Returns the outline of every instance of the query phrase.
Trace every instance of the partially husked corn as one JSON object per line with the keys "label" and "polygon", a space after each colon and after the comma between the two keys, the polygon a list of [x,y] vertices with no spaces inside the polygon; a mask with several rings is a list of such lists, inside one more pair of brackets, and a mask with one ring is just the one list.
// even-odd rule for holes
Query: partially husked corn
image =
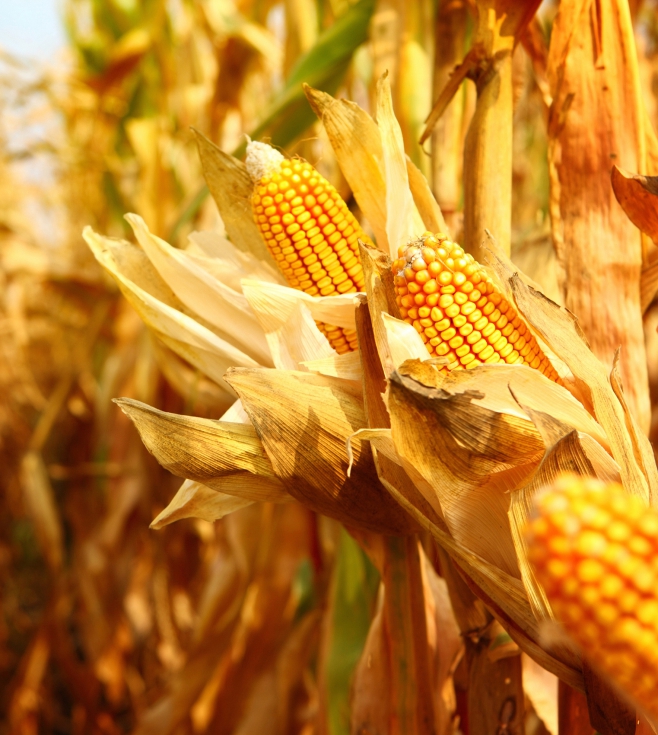
{"label": "partially husked corn", "polygon": [[[358,241],[371,242],[335,188],[307,162],[301,159],[288,160],[272,148],[261,143],[249,143],[247,165],[255,181],[252,204],[255,221],[270,251],[290,285],[316,297],[364,291],[364,280],[359,256]],[[357,348],[356,331],[324,324],[316,323],[336,351],[342,354]]]}
{"label": "partially husked corn", "polygon": [[621,485],[565,474],[538,501],[539,516],[529,525],[526,534],[530,560],[551,604],[555,616],[594,664],[607,674],[630,696],[654,715],[658,717],[658,511],[647,506],[640,498],[627,495]]}
{"label": "partially husked corn", "polygon": [[434,235],[428,231],[418,240],[398,249],[398,258],[393,264],[396,298],[402,317],[418,331],[432,357],[446,357],[449,369],[474,367],[479,364],[500,362],[525,364],[537,369],[552,380],[558,380],[558,375],[527,326],[480,265],[458,245],[441,233]]}

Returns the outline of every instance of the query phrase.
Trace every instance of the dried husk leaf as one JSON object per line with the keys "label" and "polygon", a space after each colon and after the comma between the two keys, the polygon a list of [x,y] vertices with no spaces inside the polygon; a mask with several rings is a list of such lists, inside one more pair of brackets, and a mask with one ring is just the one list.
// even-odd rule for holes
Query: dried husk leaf
{"label": "dried husk leaf", "polygon": [[231,513],[251,504],[256,501],[243,497],[222,493],[198,482],[190,480],[185,480],[174,497],[163,511],[150,523],[150,528],[158,530],[178,520],[186,518],[199,518],[211,522],[218,520]]}
{"label": "dried husk leaf", "polygon": [[401,129],[394,115],[389,81],[386,74],[377,83],[377,123],[380,131],[383,154],[386,188],[386,211],[387,215],[386,228],[390,257],[397,257],[397,248],[411,240],[416,239],[424,230],[424,225],[412,196],[410,187]]}
{"label": "dried husk leaf", "polygon": [[388,242],[386,234],[386,189],[384,177],[383,153],[379,128],[371,117],[355,103],[344,99],[336,99],[324,92],[303,85],[309,103],[325,128],[341,170],[347,181],[363,214],[372,228],[378,247],[388,252]]}
{"label": "dried husk leaf", "polygon": [[231,369],[226,378],[239,395],[272,463],[273,470],[294,497],[312,509],[342,521],[346,524],[385,533],[402,534],[411,533],[416,526],[379,483],[370,452],[357,445],[353,446],[354,460],[351,476],[347,477],[346,441],[353,433],[366,425],[360,388],[353,383],[334,378],[292,371],[257,369]]}
{"label": "dried husk leaf", "polygon": [[134,423],[146,448],[153,454],[161,465],[177,476],[197,481],[221,492],[256,501],[284,501],[288,499],[288,495],[275,475],[271,464],[253,427],[249,425],[211,420],[162,412],[138,401],[125,398],[115,401]]}
{"label": "dried husk leaf", "polygon": [[391,316],[387,312],[382,312],[381,317],[385,332],[392,365],[395,370],[406,361],[415,359],[424,361],[429,359],[427,349],[416,329],[409,323]]}
{"label": "dried husk leaf", "polygon": [[160,275],[182,303],[231,339],[260,364],[272,367],[272,360],[265,337],[244,295],[225,285],[192,260],[185,251],[175,248],[151,233],[141,217],[130,214],[125,217],[132,227],[139,243]]}
{"label": "dried husk leaf", "polygon": [[217,383],[224,387],[223,375],[230,365],[254,366],[258,364],[254,359],[230,343],[215,334],[196,320],[181,311],[182,305],[151,265],[143,251],[125,241],[100,236],[87,227],[82,233],[97,259],[114,277],[122,292],[144,321],[168,347],[192,364]]}
{"label": "dried husk leaf", "polygon": [[[484,397],[483,392],[461,386],[449,389],[428,387],[401,372],[392,375],[389,385],[388,403],[395,446],[401,456],[416,467],[436,493],[448,527],[457,541],[513,576],[519,575],[514,548],[507,517],[510,491],[516,487],[534,470],[544,451],[544,443],[530,419],[499,413],[475,404],[473,400]],[[472,385],[478,384],[475,376]],[[470,374],[476,376],[477,369]]]}
{"label": "dried husk leaf", "polygon": [[[336,99],[328,94],[304,85],[306,95],[316,114],[323,124],[339,164],[360,208],[373,230],[378,247],[383,251],[390,252],[386,228],[387,218],[384,150],[382,144],[382,135],[377,123],[361,108],[353,102],[343,99]],[[435,232],[447,230],[439,207],[424,176],[411,160],[405,156],[410,190],[425,229]]]}
{"label": "dried husk leaf", "polygon": [[639,286],[643,258],[642,237],[619,206],[608,182],[612,161],[629,170],[643,171],[646,167],[646,118],[643,106],[637,62],[637,53],[629,4],[624,0],[595,3],[574,0],[561,4],[552,29],[547,70],[553,101],[549,118],[549,160],[552,232],[561,271],[566,306],[578,319],[595,355],[608,364],[618,346],[622,348],[621,372],[626,389],[628,403],[642,429],[648,431],[650,416],[647,370]]}
{"label": "dried husk leaf", "polygon": [[340,355],[337,354],[330,357],[300,362],[300,366],[302,366],[311,372],[352,381],[361,381],[362,377],[360,352],[356,350],[351,352]]}
{"label": "dried husk leaf", "polygon": [[584,340],[577,321],[573,315],[530,287],[526,286],[515,273],[509,280],[518,307],[532,327],[568,366],[584,391],[589,393],[597,421],[605,431],[613,457],[620,467],[622,482],[628,491],[643,498],[648,502],[657,490],[653,477],[645,475],[637,462],[632,440],[626,425],[626,417],[622,406],[613,391],[604,366],[592,353]]}
{"label": "dried husk leaf", "polygon": [[424,513],[393,489],[391,493],[405,510],[417,520],[450,555],[463,574],[463,578],[478,598],[484,602],[510,634],[519,647],[542,666],[576,689],[584,691],[580,657],[576,651],[560,642],[546,641],[532,612],[522,582],[477,555],[454,539],[449,533],[431,522]]}
{"label": "dried husk leaf", "polygon": [[188,245],[185,251],[194,263],[233,290],[242,293],[242,279],[247,279],[275,283],[286,285],[285,279],[282,273],[267,262],[260,260],[253,253],[240,250],[218,232],[212,231],[195,231],[188,236]]}
{"label": "dried husk leaf", "polygon": [[254,221],[250,201],[253,188],[253,183],[244,164],[230,155],[225,153],[199,132],[194,130],[204,175],[211,194],[216,203],[227,233],[230,239],[236,247],[246,252],[254,254],[257,258],[268,263],[276,272],[276,267]]}
{"label": "dried husk leaf", "polygon": [[243,291],[265,335],[276,368],[295,370],[304,362],[332,358],[337,354],[314,322],[319,321],[349,329],[354,329],[354,294],[323,297],[314,297],[298,290],[275,284],[243,280]]}

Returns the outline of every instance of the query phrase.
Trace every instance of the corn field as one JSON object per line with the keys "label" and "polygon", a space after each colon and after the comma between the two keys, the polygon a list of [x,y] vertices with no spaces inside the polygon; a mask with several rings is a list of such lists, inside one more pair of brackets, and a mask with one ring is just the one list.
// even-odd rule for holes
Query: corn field
{"label": "corn field", "polygon": [[654,0],[65,0],[58,6],[67,48],[46,62],[0,49],[0,735],[649,735],[658,731],[658,207],[658,4]]}

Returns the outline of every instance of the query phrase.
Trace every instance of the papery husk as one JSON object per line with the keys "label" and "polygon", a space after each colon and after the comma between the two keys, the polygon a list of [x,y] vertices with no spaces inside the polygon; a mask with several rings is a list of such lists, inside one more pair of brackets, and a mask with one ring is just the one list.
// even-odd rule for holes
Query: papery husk
{"label": "papery husk", "polygon": [[524,283],[514,273],[509,280],[517,305],[528,322],[541,337],[568,366],[579,383],[579,387],[590,396],[597,421],[605,431],[613,457],[619,466],[622,482],[627,490],[649,502],[653,502],[658,488],[658,474],[655,467],[645,462],[640,466],[637,458],[648,456],[647,438],[639,432],[630,435],[625,412],[613,390],[604,366],[591,352],[573,315]]}
{"label": "papery husk", "polygon": [[276,271],[276,267],[272,258],[254,220],[250,202],[253,189],[253,183],[243,162],[224,152],[198,131],[194,130],[204,175],[211,194],[218,208],[229,238],[239,249],[253,254],[267,263]]}
{"label": "papery husk", "polygon": [[139,243],[162,278],[181,301],[186,306],[238,344],[260,364],[272,367],[272,360],[266,340],[245,296],[229,287],[209,273],[184,251],[173,247],[151,233],[142,218],[131,213],[125,217],[132,227]]}
{"label": "papery husk", "polygon": [[361,362],[359,351],[355,350],[341,355],[337,354],[326,358],[304,361],[300,362],[300,366],[312,372],[331,377],[335,377],[352,381],[360,381],[362,377]]}
{"label": "papery husk", "polygon": [[210,420],[162,412],[138,401],[125,398],[115,401],[134,423],[146,448],[153,454],[161,465],[177,476],[197,481],[223,493],[255,501],[268,501],[279,502],[288,500],[289,496],[276,476],[254,428],[249,425]]}
{"label": "papery husk", "polygon": [[388,75],[384,74],[377,84],[377,123],[380,130],[384,165],[384,176],[386,188],[386,230],[390,257],[397,257],[397,250],[399,246],[417,238],[424,230],[424,223],[420,216],[409,187],[409,178],[407,172],[407,162],[401,130],[398,122],[394,114]]}
{"label": "papery husk", "polygon": [[159,530],[176,521],[186,518],[199,518],[211,522],[218,520],[255,502],[249,498],[225,494],[193,480],[185,480],[175,495],[164,510],[159,513],[149,526],[152,530]]}
{"label": "papery husk", "polygon": [[318,321],[349,329],[354,329],[354,294],[315,297],[298,290],[270,283],[258,282],[244,279],[242,283],[244,293],[265,335],[275,366],[280,369],[297,370],[302,362],[336,358],[337,354],[314,322]]}
{"label": "papery husk", "polygon": [[[344,99],[335,99],[330,95],[305,85],[306,96],[325,129],[341,169],[366,219],[372,228],[378,247],[385,252],[390,252],[387,226],[387,210],[386,159],[390,157],[391,126],[389,113],[383,113],[384,131],[380,112],[377,123],[361,108],[355,103]],[[409,186],[422,226],[413,236],[421,235],[423,229],[439,231],[446,228],[440,208],[435,200],[423,175],[402,150]],[[400,166],[400,157],[398,152],[396,165]],[[395,150],[399,151],[397,140]],[[414,221],[419,225],[419,218]]]}
{"label": "papery husk", "polygon": [[561,271],[566,307],[576,315],[595,355],[608,364],[618,346],[622,348],[621,371],[629,404],[643,432],[649,431],[650,405],[639,285],[643,256],[642,238],[616,202],[609,181],[611,163],[617,163],[630,170],[644,171],[646,166],[646,117],[642,101],[632,20],[627,0],[611,0],[602,4],[571,0],[561,3],[552,28],[547,71],[553,98],[548,125],[549,141],[550,208],[553,238]]}
{"label": "papery husk", "polygon": [[510,491],[514,489],[534,470],[544,451],[544,444],[533,423],[526,417],[502,413],[477,405],[474,400],[484,398],[484,393],[477,390],[477,368],[467,373],[471,378],[470,385],[427,387],[413,377],[415,363],[411,363],[409,367],[393,374],[389,384],[388,403],[395,446],[399,454],[418,469],[437,496],[450,532],[457,541],[513,576],[518,576],[519,572],[507,518]]}
{"label": "papery husk", "polygon": [[184,312],[184,307],[153,267],[142,249],[135,246],[126,241],[100,236],[88,227],[82,233],[97,259],[115,279],[125,297],[136,310],[142,319],[167,346],[225,389],[230,396],[230,390],[223,380],[223,375],[229,366],[237,364],[247,366],[259,364],[253,358]]}
{"label": "papery husk", "polygon": [[342,521],[349,526],[361,527],[382,533],[403,534],[413,533],[417,527],[388,494],[378,481],[370,453],[355,445],[351,477],[347,477],[348,464],[345,449],[347,438],[366,425],[360,385],[324,376],[293,371],[258,369],[246,370],[237,368],[229,371],[226,378],[239,395],[271,461],[274,472],[293,496],[311,509]]}

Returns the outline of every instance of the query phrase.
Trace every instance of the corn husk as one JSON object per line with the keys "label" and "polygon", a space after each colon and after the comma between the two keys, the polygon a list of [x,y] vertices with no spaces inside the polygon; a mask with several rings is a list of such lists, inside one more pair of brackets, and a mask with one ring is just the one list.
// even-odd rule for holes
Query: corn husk
{"label": "corn husk", "polygon": [[164,510],[160,512],[150,525],[152,529],[159,530],[176,521],[186,518],[198,518],[211,522],[218,520],[255,502],[249,498],[232,495],[220,492],[198,482],[186,479],[175,495]]}
{"label": "corn husk", "polygon": [[194,480],[226,494],[255,501],[269,501],[278,502],[288,500],[288,495],[276,477],[261,442],[252,426],[177,415],[163,412],[131,399],[117,399],[117,403],[135,424],[146,447],[164,467],[177,476]]}
{"label": "corn husk", "polygon": [[416,527],[379,484],[371,457],[358,446],[353,447],[354,457],[351,475],[347,477],[348,464],[345,447],[348,437],[365,426],[361,390],[352,383],[328,377],[292,371],[259,369],[253,370],[233,369],[226,378],[239,395],[271,461],[274,473],[295,498],[315,510],[355,526],[387,533],[410,533]]}

